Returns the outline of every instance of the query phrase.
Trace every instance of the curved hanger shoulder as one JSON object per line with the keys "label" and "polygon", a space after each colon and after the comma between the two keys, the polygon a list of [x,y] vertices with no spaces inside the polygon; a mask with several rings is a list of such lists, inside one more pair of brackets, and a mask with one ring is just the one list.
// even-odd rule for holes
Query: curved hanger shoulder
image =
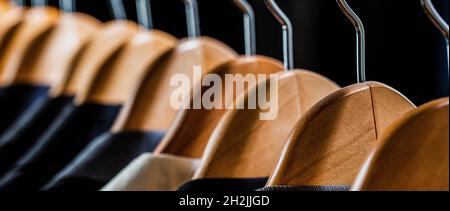
{"label": "curved hanger shoulder", "polygon": [[[209,142],[203,158],[204,162],[196,174],[195,178],[244,178],[269,177],[275,166],[284,146],[289,133],[297,120],[315,103],[332,92],[338,89],[338,86],[330,81],[314,73],[306,71],[294,71],[287,73],[282,73],[279,78],[277,85],[271,85],[278,87],[278,96],[274,100],[275,104],[270,105],[269,101],[266,105],[259,106],[258,109],[236,109],[236,107],[225,115],[215,130]],[[277,112],[276,119],[268,121],[259,119],[262,109],[267,107],[271,110]],[[237,105],[242,104],[246,105],[249,100],[249,96],[254,95],[257,91],[256,87],[250,92],[239,99]],[[263,83],[258,83],[258,89],[264,89]],[[265,85],[268,90],[271,84]],[[270,98],[277,96],[271,94]]]}
{"label": "curved hanger shoulder", "polygon": [[[255,76],[259,74],[265,74],[268,79],[269,75],[283,70],[283,64],[275,59],[262,56],[244,56],[227,63],[211,72],[221,77],[222,83],[220,89],[222,99],[219,101],[215,101],[212,109],[182,109],[177,115],[177,117],[158,148],[154,152],[159,153],[172,154],[186,157],[199,158],[203,155],[204,150],[211,135],[215,127],[226,111],[225,106],[225,102],[235,102],[236,98],[241,95],[243,90],[235,90],[233,81],[230,83],[225,80],[225,74],[239,74],[244,76],[248,74]],[[212,86],[204,86],[202,96],[207,90],[216,88]],[[224,95],[222,91],[233,90],[234,94]],[[194,99],[202,99],[196,96],[191,98],[190,103],[192,106]],[[255,85],[250,80],[248,87]]]}
{"label": "curved hanger shoulder", "polygon": [[38,8],[31,9],[25,12],[23,22],[15,32],[11,40],[5,48],[0,59],[0,85],[8,85],[13,83],[21,63],[27,53],[34,51],[33,46],[35,45],[45,38],[56,25],[59,19],[59,13],[58,9],[50,7]]}
{"label": "curved hanger shoulder", "polygon": [[[202,68],[202,74],[209,73],[217,67],[236,58],[237,54],[231,49],[224,44],[211,38],[201,37],[202,38],[188,39],[181,41],[176,48],[169,52],[154,64],[148,73],[142,80],[134,98],[129,101],[120,116],[114,127],[114,131],[131,130],[156,131],[166,131],[170,126],[175,117],[178,110],[173,108],[170,103],[170,96],[177,88],[170,85],[171,78],[177,74],[181,74],[192,79],[195,65]],[[193,91],[192,85],[189,89],[185,90],[186,94]]]}
{"label": "curved hanger shoulder", "polygon": [[83,102],[86,101],[108,104],[122,104],[132,95],[132,91],[138,86],[136,86],[145,75],[151,65],[164,54],[175,47],[177,40],[172,36],[163,32],[155,30],[150,31],[145,31],[138,34],[128,41],[128,42],[116,56],[103,66],[92,81],[90,86],[85,92],[80,95],[78,100]]}
{"label": "curved hanger shoulder", "polygon": [[407,112],[415,108],[412,103],[393,89],[382,84],[374,82],[351,85],[332,94],[314,106],[299,120],[290,136],[278,165],[269,182],[269,186],[281,185],[298,186],[351,185],[363,163],[370,152],[372,146],[387,126]]}
{"label": "curved hanger shoulder", "polygon": [[73,14],[62,14],[57,24],[46,36],[41,38],[38,42],[33,45],[33,51],[28,52],[24,58],[24,62],[22,62],[14,79],[14,83],[26,83],[46,85],[53,87],[59,84],[70,69],[73,61],[77,54],[82,48],[93,36],[99,28],[100,22],[93,17],[80,13]]}
{"label": "curved hanger shoulder", "polygon": [[95,34],[93,39],[83,48],[77,56],[77,60],[75,66],[66,75],[63,80],[56,88],[52,90],[52,95],[56,96],[61,95],[78,95],[84,91],[89,86],[101,67],[116,53],[122,48],[129,39],[139,32],[139,26],[131,21],[112,21],[114,22],[105,23],[103,27]]}
{"label": "curved hanger shoulder", "polygon": [[383,134],[359,175],[352,189],[361,191],[374,190],[449,190],[449,99],[445,98],[431,102],[409,113],[393,123]]}
{"label": "curved hanger shoulder", "polygon": [[10,42],[11,38],[15,31],[22,22],[23,20],[23,16],[24,10],[20,7],[15,7],[11,9],[6,11],[0,18],[0,52],[3,51],[4,47],[6,43]]}

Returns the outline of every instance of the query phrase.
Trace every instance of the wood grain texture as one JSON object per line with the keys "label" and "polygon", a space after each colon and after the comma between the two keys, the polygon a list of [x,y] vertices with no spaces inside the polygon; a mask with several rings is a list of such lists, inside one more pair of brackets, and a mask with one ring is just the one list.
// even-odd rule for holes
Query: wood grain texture
{"label": "wood grain texture", "polygon": [[449,191],[449,99],[445,98],[431,102],[412,111],[393,123],[381,136],[371,155],[362,169],[353,187],[355,191]]}
{"label": "wood grain texture", "polygon": [[58,9],[50,7],[38,8],[31,9],[25,12],[23,22],[15,32],[13,36],[1,54],[0,63],[0,86],[7,86],[13,83],[21,64],[24,60],[26,55],[31,53],[36,50],[32,48],[37,45],[54,29],[58,22],[59,18],[59,13]]}
{"label": "wood grain texture", "polygon": [[131,21],[112,21],[104,24],[102,28],[98,31],[85,47],[79,52],[72,68],[64,77],[60,84],[50,91],[52,96],[67,95],[73,96],[78,95],[88,88],[103,65],[107,63],[113,56],[115,54],[120,51],[131,38],[139,32],[139,26]]}
{"label": "wood grain texture", "polygon": [[[275,120],[267,121],[260,120],[260,116],[261,109],[243,109],[245,110],[234,109],[229,111],[220,122],[209,141],[205,154],[203,158],[204,162],[196,174],[194,178],[242,178],[269,177],[274,168],[280,156],[286,140],[290,132],[297,121],[309,108],[321,99],[334,91],[338,90],[338,86],[324,77],[308,71],[291,71],[293,72],[281,73],[278,83],[278,115]],[[256,89],[254,89],[237,101],[247,104],[249,94],[255,94]],[[258,86],[262,86],[261,82]]]}
{"label": "wood grain texture", "polygon": [[298,186],[351,185],[376,141],[379,134],[383,132],[389,124],[415,108],[411,102],[391,88],[377,82],[369,82],[355,85],[344,88],[328,96],[313,107],[297,122],[295,128],[289,137],[282,156],[269,182],[269,186],[281,185]]}
{"label": "wood grain texture", "polygon": [[149,69],[160,57],[171,49],[175,47],[177,40],[175,37],[160,31],[154,30],[150,31],[144,31],[138,34],[128,41],[124,47],[100,69],[91,83],[77,98],[77,102],[81,103],[88,102],[93,102],[107,104],[122,104],[131,96],[139,83],[146,74]]}
{"label": "wood grain texture", "polygon": [[[114,127],[114,131],[132,130],[153,131],[165,131],[169,128],[177,113],[177,109],[172,108],[170,101],[170,97],[172,93],[177,87],[170,87],[170,81],[175,74],[183,74],[192,79],[194,65],[201,66],[203,74],[209,73],[217,67],[237,57],[236,53],[224,44],[216,40],[205,37],[199,38],[182,40],[175,49],[165,55],[152,67],[147,75],[143,78],[137,91],[133,98],[127,103]],[[186,90],[187,93],[192,92],[192,86],[190,90]]]}
{"label": "wood grain texture", "polygon": [[28,52],[21,63],[14,79],[14,83],[37,84],[46,85],[53,87],[61,83],[68,71],[70,71],[73,61],[81,50],[88,42],[98,30],[100,26],[100,22],[93,17],[80,13],[62,14],[58,22],[52,30],[48,32],[46,36],[40,38],[39,41],[32,45],[33,50]]}
{"label": "wood grain texture", "polygon": [[[226,90],[234,90],[231,95],[222,94],[222,100],[214,102],[214,109],[207,109],[202,107],[202,109],[183,109],[178,112],[176,120],[172,125],[167,134],[155,152],[156,153],[172,154],[185,157],[197,158],[201,158],[208,141],[214,129],[227,110],[225,108],[225,102],[235,102],[237,97],[241,95],[243,90],[236,90],[233,82],[225,81],[225,75],[230,74],[234,75],[239,74],[244,76],[250,74],[256,77],[259,74],[264,74],[268,79],[270,74],[278,72],[283,69],[282,63],[269,57],[258,56],[242,57],[227,63],[211,72],[220,76],[222,80],[222,84],[220,92],[222,93]],[[202,90],[202,95],[205,94],[205,91],[214,87],[210,86],[204,86]],[[191,98],[190,103],[192,105],[194,99],[199,99],[199,95]],[[256,84],[249,83],[248,86],[251,87]],[[223,109],[215,109],[218,107]]]}

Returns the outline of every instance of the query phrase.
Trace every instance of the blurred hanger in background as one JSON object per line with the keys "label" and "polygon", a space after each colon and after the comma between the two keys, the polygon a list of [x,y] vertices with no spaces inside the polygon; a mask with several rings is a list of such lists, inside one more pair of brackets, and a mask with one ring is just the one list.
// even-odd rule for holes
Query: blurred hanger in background
{"label": "blurred hanger in background", "polygon": [[[217,68],[211,72],[221,77],[222,84],[219,91],[230,90],[231,95],[221,95],[222,100],[215,99],[215,104],[213,109],[182,109],[177,115],[176,120],[168,132],[162,143],[156,151],[158,153],[172,154],[192,158],[199,158],[202,156],[207,143],[215,127],[226,111],[224,103],[229,102],[234,103],[239,96],[249,90],[239,90],[235,88],[234,83],[225,80],[226,74],[231,74],[234,76],[258,76],[258,74],[264,74],[268,78],[273,74],[283,69],[283,64],[277,60],[266,56],[256,55],[255,17],[252,7],[244,0],[231,0],[244,14],[244,33],[245,47],[246,51],[244,55]],[[199,86],[204,85],[201,95],[207,90],[214,87],[210,84],[198,84]],[[189,104],[193,105],[195,100],[201,99],[201,96],[192,96]],[[251,81],[246,85],[250,88],[257,84],[255,80],[253,85]],[[220,106],[223,109],[215,109]]]}
{"label": "blurred hanger in background", "polygon": [[381,83],[375,82],[366,82],[365,71],[365,33],[363,24],[357,15],[352,10],[345,0],[336,0],[339,6],[356,28],[357,36],[357,72],[358,83],[336,91],[315,105],[300,119],[289,137],[281,158],[268,184],[270,186],[277,186],[281,185],[290,186],[322,187],[331,186],[351,186],[358,172],[380,135],[394,121],[415,108],[411,102],[397,91]]}
{"label": "blurred hanger in background", "polygon": [[[186,9],[189,37],[179,42],[176,48],[175,48],[156,62],[142,80],[136,95],[128,102],[115,125],[113,131],[117,132],[130,130],[133,131],[141,131],[164,132],[168,129],[175,118],[178,109],[171,106],[170,99],[171,94],[177,89],[171,85],[172,77],[177,74],[185,76],[193,79],[195,67],[199,67],[203,70],[199,77],[210,72],[219,66],[236,58],[236,54],[232,49],[221,42],[209,37],[199,37],[199,26],[197,4],[196,0],[183,0]],[[192,93],[193,89],[192,86],[183,91],[183,93]]]}

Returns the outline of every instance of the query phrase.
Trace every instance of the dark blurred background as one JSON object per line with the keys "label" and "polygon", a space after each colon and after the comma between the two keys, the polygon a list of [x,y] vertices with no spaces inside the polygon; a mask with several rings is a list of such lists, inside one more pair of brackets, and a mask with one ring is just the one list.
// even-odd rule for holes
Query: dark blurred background
{"label": "dark blurred background", "polygon": [[[449,88],[447,73],[446,43],[443,37],[426,16],[418,0],[349,0],[349,3],[365,24],[367,36],[367,80],[382,82],[393,87],[401,92],[418,105],[443,96],[448,96]],[[315,71],[333,80],[342,86],[346,86],[356,82],[355,37],[354,28],[340,11],[335,0],[278,0],[278,3],[292,21],[294,27],[295,49],[295,66]],[[198,0],[200,15],[200,23],[202,35],[213,37],[227,44],[240,53],[244,52],[242,15],[230,0]],[[282,47],[280,27],[266,8],[263,0],[247,0],[254,8],[257,20],[257,53],[282,59]],[[187,33],[186,29],[184,7],[181,0],[152,0],[152,5],[155,28],[166,31],[180,38],[185,37]],[[103,21],[112,20],[107,0],[77,0],[77,10],[87,13]],[[449,0],[435,0],[434,5],[448,22]],[[128,19],[136,20],[135,0],[124,0],[128,14]],[[50,0],[51,5],[57,5],[58,0]]]}

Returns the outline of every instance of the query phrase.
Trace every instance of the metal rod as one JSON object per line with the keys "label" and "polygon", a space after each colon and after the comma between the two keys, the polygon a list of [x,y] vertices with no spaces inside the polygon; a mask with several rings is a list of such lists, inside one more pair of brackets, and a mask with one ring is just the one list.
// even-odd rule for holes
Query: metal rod
{"label": "metal rod", "polygon": [[351,22],[354,26],[356,31],[357,53],[357,79],[358,83],[361,83],[366,81],[366,69],[365,46],[365,31],[364,26],[361,20],[351,8],[347,3],[346,0],[337,0],[338,5],[346,16]]}
{"label": "metal rod", "polygon": [[245,0],[233,0],[234,4],[240,9],[244,16],[244,28],[245,50],[245,54],[248,56],[257,54],[256,53],[256,29],[255,16],[254,11],[250,4]]}
{"label": "metal rod", "polygon": [[138,21],[141,25],[148,29],[153,29],[153,19],[152,15],[151,4],[150,0],[136,0],[136,5]]}
{"label": "metal rod", "polygon": [[449,57],[449,28],[448,24],[442,17],[438,12],[434,6],[431,0],[420,0],[423,7],[427,15],[431,20],[433,23],[440,31],[444,37],[446,41],[447,47],[447,64],[448,64],[447,68],[448,72],[448,76],[450,76]]}
{"label": "metal rod", "polygon": [[186,15],[188,30],[188,35],[190,38],[194,38],[199,36],[200,34],[199,13],[198,10],[198,5],[196,0],[183,0],[183,1],[185,5]]}
{"label": "metal rod", "polygon": [[61,9],[66,12],[73,13],[76,11],[76,0],[59,0],[59,4]]}
{"label": "metal rod", "polygon": [[32,6],[36,7],[40,6],[44,6],[48,5],[48,0],[32,0]]}
{"label": "metal rod", "polygon": [[285,14],[279,7],[274,0],[265,0],[265,2],[267,6],[271,12],[282,26],[283,34],[283,48],[284,64],[285,68],[287,71],[292,70],[294,69],[293,48],[293,34],[292,25],[289,19]]}
{"label": "metal rod", "polygon": [[124,5],[122,0],[109,0],[109,4],[108,4],[110,8],[112,14],[114,18],[114,19],[118,20],[122,20],[127,19],[127,17]]}

